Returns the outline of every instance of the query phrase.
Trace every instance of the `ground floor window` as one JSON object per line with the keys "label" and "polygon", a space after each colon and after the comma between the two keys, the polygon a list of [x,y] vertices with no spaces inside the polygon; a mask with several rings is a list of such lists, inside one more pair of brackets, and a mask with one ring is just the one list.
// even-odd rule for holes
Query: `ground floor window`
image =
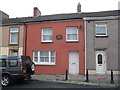
{"label": "ground floor window", "polygon": [[46,65],[55,65],[55,51],[34,51],[33,53],[33,57],[35,64]]}

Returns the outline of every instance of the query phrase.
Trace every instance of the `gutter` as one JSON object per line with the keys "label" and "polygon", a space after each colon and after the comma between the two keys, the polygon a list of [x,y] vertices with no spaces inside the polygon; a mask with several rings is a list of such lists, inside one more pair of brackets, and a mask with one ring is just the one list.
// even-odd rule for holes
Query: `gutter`
{"label": "gutter", "polygon": [[23,25],[20,23],[10,23],[8,24],[0,24],[0,26],[4,26],[15,25]]}
{"label": "gutter", "polygon": [[107,17],[84,17],[84,19],[89,20],[111,20],[116,19],[117,21],[120,17],[120,16],[109,16]]}
{"label": "gutter", "polygon": [[29,24],[37,23],[41,23],[54,22],[58,22],[67,21],[71,21],[76,20],[74,21],[84,19],[82,18],[77,18],[75,19],[62,19],[58,20],[60,19],[56,20],[47,20],[35,21],[29,21],[23,22]]}
{"label": "gutter", "polygon": [[41,20],[35,21],[37,20],[33,21],[35,20],[31,21],[26,21],[13,23],[4,24],[0,24],[0,26],[4,26],[15,25],[19,25],[27,23],[26,24],[41,23],[52,22],[56,22],[67,21],[80,20],[83,18],[69,18],[67,19],[60,19],[48,20]]}
{"label": "gutter", "polygon": [[23,53],[26,57],[27,47],[27,25],[24,23],[23,23],[25,27],[24,30],[24,41],[23,45],[24,47],[24,51]]}

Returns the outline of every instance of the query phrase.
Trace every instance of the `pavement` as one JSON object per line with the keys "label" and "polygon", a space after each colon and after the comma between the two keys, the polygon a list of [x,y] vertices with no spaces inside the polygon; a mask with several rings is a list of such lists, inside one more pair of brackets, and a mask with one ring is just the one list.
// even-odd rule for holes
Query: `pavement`
{"label": "pavement", "polygon": [[91,85],[107,86],[112,87],[119,87],[120,88],[119,82],[120,84],[120,79],[119,75],[114,75],[113,78],[113,83],[111,83],[111,76],[109,75],[89,75],[89,81],[86,82],[86,76],[84,75],[68,75],[68,80],[65,80],[66,76],[67,75],[32,75],[32,79],[36,80],[47,81],[59,82],[66,83],[78,84]]}

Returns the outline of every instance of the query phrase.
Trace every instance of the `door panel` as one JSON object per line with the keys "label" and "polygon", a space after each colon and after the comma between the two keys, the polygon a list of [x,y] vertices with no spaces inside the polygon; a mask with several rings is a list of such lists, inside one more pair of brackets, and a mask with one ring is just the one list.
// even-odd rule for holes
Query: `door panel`
{"label": "door panel", "polygon": [[79,52],[75,51],[71,52],[69,52],[69,74],[79,74]]}
{"label": "door panel", "polygon": [[106,72],[106,55],[105,51],[96,51],[96,73],[101,74],[105,74]]}

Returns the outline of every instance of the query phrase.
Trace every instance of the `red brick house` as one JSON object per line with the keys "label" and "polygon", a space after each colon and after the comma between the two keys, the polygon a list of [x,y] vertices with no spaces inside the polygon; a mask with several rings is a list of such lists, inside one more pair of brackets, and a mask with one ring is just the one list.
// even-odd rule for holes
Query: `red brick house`
{"label": "red brick house", "polygon": [[22,43],[23,49],[21,54],[30,56],[35,63],[36,67],[36,74],[65,74],[67,68],[69,72],[69,74],[84,74],[85,68],[85,62],[84,57],[85,59],[84,52],[84,22],[82,18],[82,15],[79,13],[62,14],[50,15],[41,16],[41,12],[39,11],[37,7],[35,7],[34,10],[34,16],[32,17],[15,18],[11,19],[7,19],[3,21],[2,25],[16,25],[20,26],[21,25],[23,26]]}
{"label": "red brick house", "polygon": [[85,53],[84,46],[84,22],[81,17],[78,13],[73,13],[71,14],[66,14],[50,15],[33,17],[30,19],[26,21],[24,20],[26,23],[26,27],[25,29],[27,37],[26,40],[26,55],[29,55],[33,60],[36,66],[36,74],[65,74],[67,68],[70,75],[71,74],[84,74],[85,72],[85,60],[84,51]]}

